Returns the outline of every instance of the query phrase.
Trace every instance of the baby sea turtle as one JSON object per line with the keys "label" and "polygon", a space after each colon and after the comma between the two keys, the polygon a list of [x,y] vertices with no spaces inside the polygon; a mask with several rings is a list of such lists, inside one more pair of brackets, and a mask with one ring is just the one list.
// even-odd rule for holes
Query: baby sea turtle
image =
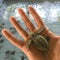
{"label": "baby sea turtle", "polygon": [[34,33],[35,32],[31,32],[31,34],[29,40],[27,42],[27,46],[29,50],[31,44],[36,47],[40,50],[43,51],[47,51],[48,47],[48,42],[44,36],[40,35],[40,34],[44,29],[44,27],[41,28],[41,29]]}

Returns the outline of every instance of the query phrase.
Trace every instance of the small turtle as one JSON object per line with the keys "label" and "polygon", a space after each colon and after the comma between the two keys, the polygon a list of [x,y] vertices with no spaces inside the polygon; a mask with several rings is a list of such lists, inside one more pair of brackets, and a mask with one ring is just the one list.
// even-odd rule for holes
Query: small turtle
{"label": "small turtle", "polygon": [[31,44],[38,48],[39,50],[43,51],[47,51],[48,47],[48,42],[44,36],[40,35],[40,31],[41,33],[44,29],[44,27],[41,28],[41,29],[34,33],[35,32],[31,32],[30,38],[27,42],[27,46],[29,50]]}

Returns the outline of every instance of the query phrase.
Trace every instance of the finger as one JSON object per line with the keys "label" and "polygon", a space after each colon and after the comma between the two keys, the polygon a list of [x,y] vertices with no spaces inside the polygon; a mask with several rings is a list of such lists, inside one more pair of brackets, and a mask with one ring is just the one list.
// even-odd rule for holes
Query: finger
{"label": "finger", "polygon": [[30,21],[28,17],[25,13],[20,7],[18,10],[18,11],[26,25],[29,30],[32,31],[36,30],[34,26],[31,21]]}
{"label": "finger", "polygon": [[45,27],[45,26],[41,18],[36,11],[32,6],[28,6],[28,9],[32,16],[33,16],[36,23],[39,29],[40,28],[43,26]]}
{"label": "finger", "polygon": [[[39,29],[43,27],[44,27],[43,33],[42,31],[41,33],[42,35],[47,35],[48,34],[49,30],[48,29],[43,22],[41,18],[36,11],[32,6],[28,6],[28,9],[32,16],[33,16],[38,28]],[[46,34],[46,33],[47,33],[47,34]]]}
{"label": "finger", "polygon": [[28,34],[24,29],[23,31],[23,29],[14,17],[10,17],[10,21],[17,31],[24,39],[25,41],[27,39],[29,35]]}
{"label": "finger", "polygon": [[19,48],[21,49],[23,46],[24,44],[25,43],[15,37],[13,34],[6,29],[4,29],[3,28],[2,33],[6,38],[8,40],[14,45]]}

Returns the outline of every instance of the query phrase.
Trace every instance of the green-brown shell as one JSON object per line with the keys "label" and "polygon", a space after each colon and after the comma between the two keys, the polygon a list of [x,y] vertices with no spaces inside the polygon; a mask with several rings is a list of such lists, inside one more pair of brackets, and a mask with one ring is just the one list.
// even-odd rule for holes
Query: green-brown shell
{"label": "green-brown shell", "polygon": [[30,44],[32,44],[40,50],[43,51],[47,51],[48,47],[48,43],[46,39],[46,38],[41,35],[40,36],[40,32],[44,30],[44,28],[42,28],[42,29],[35,33],[31,33],[31,36],[27,43],[28,45],[28,49],[30,46]]}

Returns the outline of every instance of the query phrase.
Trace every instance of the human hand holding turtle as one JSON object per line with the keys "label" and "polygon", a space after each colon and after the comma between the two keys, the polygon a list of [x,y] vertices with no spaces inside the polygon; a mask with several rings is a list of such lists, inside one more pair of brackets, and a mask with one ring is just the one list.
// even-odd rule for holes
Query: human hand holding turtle
{"label": "human hand holding turtle", "polygon": [[[47,36],[51,38],[49,40],[48,43],[49,46],[48,47],[50,48],[48,49],[46,55],[47,53],[46,57],[38,48],[37,50],[37,46],[36,48],[33,44],[30,44],[30,48],[28,50],[27,45],[27,41],[29,40],[30,36],[31,35],[27,33],[20,25],[14,17],[10,17],[10,20],[9,20],[15,28],[18,33],[24,38],[24,41],[21,40],[17,38],[10,32],[6,29],[2,29],[2,33],[6,38],[8,40],[14,45],[24,52],[28,58],[30,60],[60,60],[60,36],[55,35],[54,33],[49,30],[43,22],[41,18],[36,11],[32,6],[28,6],[28,10],[29,12],[33,17],[36,23],[37,27],[36,29],[30,20],[25,13],[20,7],[18,10],[19,14],[21,15],[22,19],[25,23],[30,32],[36,33],[34,32],[36,32],[43,27],[44,27],[44,29],[41,33],[40,31],[40,35],[44,37],[45,39]],[[44,42],[44,39],[43,40]]]}

